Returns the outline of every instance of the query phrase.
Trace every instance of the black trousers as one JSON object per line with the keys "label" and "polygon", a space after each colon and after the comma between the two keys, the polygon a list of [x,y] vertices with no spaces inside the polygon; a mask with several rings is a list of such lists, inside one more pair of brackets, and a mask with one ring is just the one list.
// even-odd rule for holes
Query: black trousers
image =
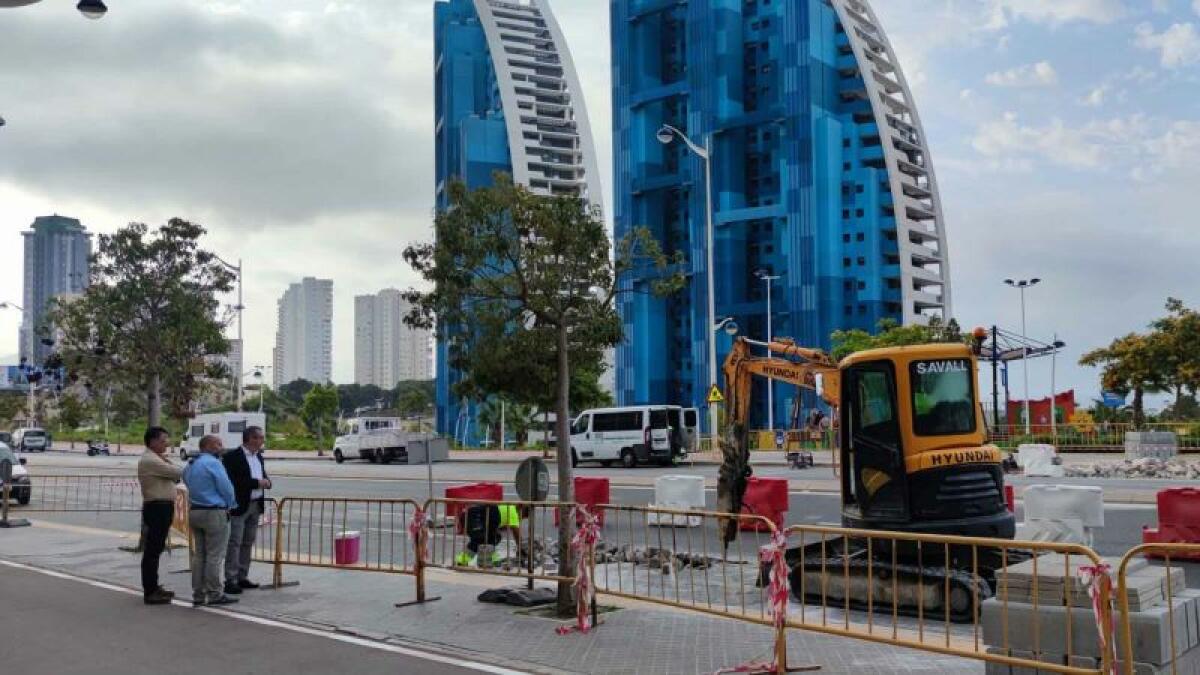
{"label": "black trousers", "polygon": [[146,530],[141,568],[141,574],[144,593],[148,595],[160,586],[158,573],[160,557],[165,548],[174,512],[174,503],[165,501],[157,502],[145,502],[143,506],[143,524]]}

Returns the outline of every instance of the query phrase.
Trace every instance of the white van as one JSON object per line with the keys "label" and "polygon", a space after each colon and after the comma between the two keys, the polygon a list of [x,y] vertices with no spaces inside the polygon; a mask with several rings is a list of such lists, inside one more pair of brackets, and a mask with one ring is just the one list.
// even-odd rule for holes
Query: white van
{"label": "white van", "polygon": [[251,426],[256,426],[266,430],[265,413],[251,412],[226,412],[220,413],[199,414],[189,420],[183,436],[179,442],[179,457],[185,460],[199,453],[199,440],[206,435],[220,436],[224,449],[238,448],[242,442],[242,435],[245,429]]}
{"label": "white van", "polygon": [[632,407],[586,410],[576,418],[571,426],[572,463],[595,461],[606,467],[618,461],[625,467],[634,467],[641,463],[658,463],[673,466],[687,451],[684,439],[684,429],[680,426],[681,410],[678,406],[632,406]]}
{"label": "white van", "polygon": [[48,433],[43,429],[34,427],[17,429],[13,434],[12,439],[12,446],[15,451],[28,453],[33,452],[44,452],[50,448],[51,441]]}

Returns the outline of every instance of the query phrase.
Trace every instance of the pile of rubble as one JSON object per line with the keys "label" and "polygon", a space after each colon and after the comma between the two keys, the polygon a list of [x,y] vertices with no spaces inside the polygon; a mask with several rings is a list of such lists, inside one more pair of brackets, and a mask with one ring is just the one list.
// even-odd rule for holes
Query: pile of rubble
{"label": "pile of rubble", "polygon": [[1081,464],[1066,467],[1066,476],[1081,478],[1137,478],[1189,480],[1200,480],[1200,462],[1179,459],[1167,460],[1151,457],[1143,458]]}
{"label": "pile of rubble", "polygon": [[[722,562],[720,558],[691,553],[675,552],[668,549],[655,547],[639,548],[630,544],[618,545],[609,545],[602,541],[596,543],[595,554],[596,565],[628,563],[634,566],[644,566],[650,570],[667,575],[689,568],[696,570],[707,570]],[[536,566],[549,565],[556,568],[558,563],[558,547],[555,541],[546,542],[534,540],[534,561]],[[494,565],[507,571],[525,569],[528,563],[528,549],[523,545],[521,550]],[[749,564],[731,560],[724,562],[735,564]]]}

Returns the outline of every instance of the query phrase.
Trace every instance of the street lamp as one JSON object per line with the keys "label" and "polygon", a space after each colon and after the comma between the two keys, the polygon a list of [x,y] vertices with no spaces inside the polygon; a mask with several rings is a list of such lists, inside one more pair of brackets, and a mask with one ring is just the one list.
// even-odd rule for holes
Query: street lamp
{"label": "street lamp", "polygon": [[[242,411],[243,403],[243,376],[241,369],[245,358],[246,348],[243,338],[243,313],[244,309],[243,298],[243,268],[242,261],[239,257],[237,265],[232,265],[214,254],[215,259],[231,271],[236,272],[238,281],[238,300],[235,308],[238,318],[238,338],[240,360],[235,370],[238,374],[236,383],[237,391],[237,411]],[[260,392],[260,405],[261,403],[261,390]]]}
{"label": "street lamp", "polygon": [[[781,279],[783,275],[772,275],[765,269],[760,269],[755,272],[755,276],[763,281],[766,287],[767,310],[767,343],[773,342],[772,307],[772,286],[774,281]],[[774,433],[773,378],[768,376],[767,386],[768,390],[768,429]]]}
{"label": "street lamp", "polygon": [[[682,140],[688,149],[704,161],[705,171],[706,241],[707,294],[707,324],[715,327],[714,239],[711,167],[711,134],[706,138],[704,148],[699,147],[685,134],[674,126],[665,123],[656,133],[656,139],[665,145],[669,144],[676,138]],[[717,387],[717,364],[715,335],[708,335],[710,386]],[[710,427],[714,439],[717,435],[718,417],[716,405],[709,403]]]}
{"label": "street lamp", "polygon": [[[1022,339],[1028,340],[1026,324],[1026,312],[1025,291],[1041,282],[1041,278],[1034,278],[1026,280],[1015,280],[1010,278],[1004,280],[1004,283],[1011,287],[1019,289],[1021,300],[1021,313]],[[1022,357],[1024,385],[1024,401],[1025,435],[1027,436],[1031,434],[1030,422],[1029,384],[1028,379],[1028,346],[1022,346]]]}
{"label": "street lamp", "polygon": [[[23,322],[26,326],[27,336],[27,350],[25,367],[27,391],[27,413],[32,426],[35,414],[35,399],[34,386],[31,376],[35,360],[34,356],[35,352],[33,324],[32,318],[23,316]],[[24,308],[14,303],[8,302],[0,302],[0,309],[12,308],[25,314]]]}

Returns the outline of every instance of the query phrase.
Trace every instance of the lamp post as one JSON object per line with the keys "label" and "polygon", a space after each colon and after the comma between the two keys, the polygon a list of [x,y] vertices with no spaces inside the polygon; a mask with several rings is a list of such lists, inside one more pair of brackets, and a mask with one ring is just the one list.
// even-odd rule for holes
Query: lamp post
{"label": "lamp post", "polygon": [[[674,126],[665,123],[656,134],[658,140],[665,145],[669,144],[676,138],[682,140],[688,149],[703,160],[705,168],[706,243],[707,291],[707,326],[716,327],[715,308],[714,256],[714,233],[712,199],[711,158],[711,134],[706,138],[704,147],[698,146],[685,134]],[[714,388],[717,384],[717,364],[715,327],[708,337],[708,352],[710,385]],[[715,404],[709,403],[710,427],[714,440],[717,434],[718,416]]]}
{"label": "lamp post", "polygon": [[[1003,281],[1010,287],[1016,288],[1020,291],[1021,303],[1021,313],[1022,339],[1028,340],[1026,321],[1026,312],[1025,291],[1041,282],[1041,278],[1034,278],[1026,280],[1015,280],[1010,278]],[[1024,398],[1025,436],[1031,435],[1028,372],[1028,346],[1022,346],[1022,358],[1024,386]]]}
{"label": "lamp post", "polygon": [[[32,318],[23,316],[23,322],[26,326],[27,352],[25,366],[27,393],[27,413],[29,420],[28,426],[32,426],[35,420],[35,398],[34,385],[31,376],[34,365],[35,344]],[[24,308],[14,303],[8,302],[0,302],[0,309],[10,308],[26,314]]]}
{"label": "lamp post", "polygon": [[[783,275],[772,275],[765,269],[756,270],[755,276],[762,280],[766,287],[767,310],[766,308],[767,338],[768,343],[773,342],[772,305],[772,286],[774,281],[781,279]],[[774,433],[773,378],[768,376],[767,386],[768,390],[768,429]]]}
{"label": "lamp post", "polygon": [[[236,387],[237,393],[237,411],[242,411],[243,405],[243,385],[242,362],[244,362],[246,351],[243,336],[243,313],[244,309],[243,296],[243,266],[242,261],[239,257],[237,265],[233,265],[214,255],[215,259],[231,271],[236,272],[238,283],[238,298],[236,308],[238,323],[239,362],[235,370],[237,377]],[[262,398],[260,386],[260,413]],[[261,371],[256,374],[261,378]],[[256,367],[256,371],[260,371],[260,367]]]}

